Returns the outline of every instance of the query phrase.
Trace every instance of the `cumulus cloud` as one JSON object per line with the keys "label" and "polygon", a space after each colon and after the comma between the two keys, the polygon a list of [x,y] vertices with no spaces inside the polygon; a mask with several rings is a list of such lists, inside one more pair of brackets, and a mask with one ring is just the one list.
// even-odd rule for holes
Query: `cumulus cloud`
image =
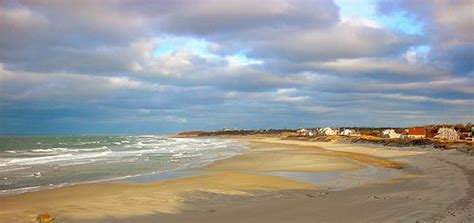
{"label": "cumulus cloud", "polygon": [[450,99],[436,98],[432,98],[425,96],[413,95],[393,94],[381,94],[380,97],[390,99],[401,100],[405,100],[419,102],[432,102],[445,104],[452,105],[467,105],[471,107],[474,107],[474,100],[470,99]]}
{"label": "cumulus cloud", "polygon": [[361,74],[376,74],[381,75],[383,74],[422,77],[435,77],[446,76],[447,72],[440,69],[433,68],[429,66],[410,63],[401,61],[373,58],[359,58],[357,59],[340,59],[333,61],[314,63],[309,64],[309,67],[329,72],[334,72],[342,74],[356,75]]}
{"label": "cumulus cloud", "polygon": [[154,17],[156,26],[161,30],[177,34],[218,35],[236,32],[244,30],[266,27],[302,26],[325,27],[335,23],[338,19],[338,12],[337,7],[331,0],[325,0],[316,2],[312,1],[304,0],[291,1],[287,0],[278,0],[270,2],[256,4],[253,0],[236,0],[224,1],[215,0],[199,1],[181,1],[161,2],[143,1],[139,2],[133,1],[133,8],[137,11]]}
{"label": "cumulus cloud", "polygon": [[182,124],[187,122],[187,119],[182,117],[172,116],[165,116],[164,119],[166,121],[174,123],[180,123]]}
{"label": "cumulus cloud", "polygon": [[363,26],[355,26],[346,22],[341,22],[325,30],[317,29],[288,29],[284,30],[278,29],[263,30],[264,33],[260,39],[259,34],[251,33],[250,36],[258,36],[252,43],[252,37],[246,36],[252,46],[252,54],[258,57],[279,58],[287,59],[293,61],[312,61],[317,60],[322,61],[339,58],[376,57],[374,56],[393,55],[399,53],[411,45],[417,43],[416,37],[398,35],[388,30]]}
{"label": "cumulus cloud", "polygon": [[321,113],[325,113],[330,112],[335,110],[335,109],[320,105],[314,105],[306,106],[302,105],[295,107],[299,110],[301,110],[307,112],[320,114]]}
{"label": "cumulus cloud", "polygon": [[[100,3],[90,0],[70,2],[56,1],[5,0],[0,3],[0,133],[42,132],[41,123],[48,121],[53,126],[68,126],[72,129],[87,120],[90,125],[82,124],[83,132],[90,128],[104,134],[113,128],[134,131],[171,131],[220,128],[224,125],[246,128],[273,127],[298,127],[306,125],[384,125],[472,119],[474,84],[473,57],[474,48],[472,1],[375,1],[377,15],[346,15],[341,6],[344,2],[304,0],[278,0],[265,2],[204,0],[192,1],[125,1],[107,0]],[[405,23],[397,27],[387,26],[383,19],[394,15],[405,22],[404,15],[421,24],[408,24],[422,27],[421,32],[403,32]],[[36,123],[34,128],[29,128],[30,123]]]}
{"label": "cumulus cloud", "polygon": [[474,34],[472,30],[474,26],[474,13],[472,13],[473,3],[469,0],[460,0],[454,1],[440,0],[432,1],[428,4],[424,1],[410,1],[406,0],[393,2],[384,0],[378,4],[379,13],[384,14],[394,13],[398,11],[402,11],[416,17],[420,21],[424,21],[425,25],[426,38],[432,46],[433,50],[430,55],[431,59],[446,67],[463,72],[471,72],[474,68],[472,61],[474,54]]}
{"label": "cumulus cloud", "polygon": [[79,100],[97,100],[107,98],[121,91],[132,90],[147,92],[167,92],[175,90],[173,86],[162,85],[155,83],[145,82],[131,79],[128,77],[105,77],[90,75],[80,75],[68,73],[54,73],[42,74],[26,72],[15,72],[4,70],[0,73],[1,80],[0,85],[0,98],[5,101],[23,101],[27,102],[50,101],[57,101],[65,102]]}

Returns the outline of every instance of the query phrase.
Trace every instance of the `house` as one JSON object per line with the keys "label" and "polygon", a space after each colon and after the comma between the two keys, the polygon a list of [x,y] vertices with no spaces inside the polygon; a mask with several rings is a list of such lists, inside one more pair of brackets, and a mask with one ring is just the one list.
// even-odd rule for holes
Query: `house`
{"label": "house", "polygon": [[439,128],[437,134],[434,138],[436,139],[449,140],[459,140],[460,138],[460,137],[456,131],[455,129],[451,128]]}
{"label": "house", "polygon": [[462,140],[471,141],[472,137],[470,130],[469,132],[457,132],[458,136],[459,134],[459,139]]}
{"label": "house", "polygon": [[408,129],[407,138],[416,139],[421,139],[426,138],[426,129],[421,127],[416,127],[418,128],[412,128]]}
{"label": "house", "polygon": [[344,130],[339,132],[339,135],[348,136],[350,136],[354,131],[350,129],[344,129]]}
{"label": "house", "polygon": [[231,128],[225,127],[224,128],[219,131],[221,131],[225,132],[234,131],[240,131],[240,129],[235,128]]}
{"label": "house", "polygon": [[474,135],[474,127],[471,127],[471,132],[467,135],[469,136],[464,139],[467,141],[474,141],[473,139]]}
{"label": "house", "polygon": [[306,129],[302,128],[303,129],[298,129],[297,132],[298,136],[314,136],[315,134],[315,132],[314,131],[310,129]]}
{"label": "house", "polygon": [[382,131],[381,137],[384,138],[401,138],[401,134],[397,133],[396,132],[394,129],[386,129]]}
{"label": "house", "polygon": [[319,134],[322,135],[328,136],[337,135],[337,130],[333,130],[333,129],[329,127],[327,127],[319,129]]}
{"label": "house", "polygon": [[355,130],[349,129],[344,129],[344,130],[339,132],[339,135],[348,136],[361,136],[361,134],[356,132]]}
{"label": "house", "polygon": [[433,127],[426,128],[426,138],[433,138],[437,135],[439,128],[440,127],[435,126]]}

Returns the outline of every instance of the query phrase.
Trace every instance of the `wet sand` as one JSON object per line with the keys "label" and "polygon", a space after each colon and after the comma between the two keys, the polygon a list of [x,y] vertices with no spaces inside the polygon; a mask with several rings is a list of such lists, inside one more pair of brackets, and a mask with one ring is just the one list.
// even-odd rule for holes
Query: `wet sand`
{"label": "wet sand", "polygon": [[[417,222],[468,222],[473,220],[474,176],[474,159],[456,151],[409,151],[345,144],[292,141],[269,138],[242,137],[238,139],[253,142],[253,147],[242,154],[192,171],[202,171],[202,174],[147,183],[133,183],[121,182],[79,185],[0,198],[0,222],[33,222],[37,214],[48,212],[57,218],[56,222]],[[357,178],[361,182],[356,186],[340,190],[295,179],[270,175],[275,172],[296,173],[320,173],[329,172],[352,173],[366,169],[366,165],[370,165],[377,169],[391,169],[400,173],[395,177],[381,181],[374,181]],[[336,184],[345,184],[349,182],[340,179]]]}

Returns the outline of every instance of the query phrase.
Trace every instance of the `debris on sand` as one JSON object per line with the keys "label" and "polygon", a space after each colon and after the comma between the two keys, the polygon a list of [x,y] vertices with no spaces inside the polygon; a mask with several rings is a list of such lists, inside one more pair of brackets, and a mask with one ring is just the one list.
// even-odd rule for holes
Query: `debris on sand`
{"label": "debris on sand", "polygon": [[41,214],[37,216],[36,221],[40,223],[49,223],[55,220],[57,218],[51,217],[53,216],[47,213],[43,214]]}

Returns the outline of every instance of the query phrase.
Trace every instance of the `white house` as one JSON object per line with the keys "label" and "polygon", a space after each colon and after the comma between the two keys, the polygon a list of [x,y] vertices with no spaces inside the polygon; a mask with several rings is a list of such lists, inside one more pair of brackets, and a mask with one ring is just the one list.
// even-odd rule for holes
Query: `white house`
{"label": "white house", "polygon": [[220,130],[226,132],[231,131],[239,131],[242,129],[235,128],[231,128],[225,127],[222,129]]}
{"label": "white house", "polygon": [[334,130],[329,127],[327,127],[319,129],[319,134],[321,135],[330,136],[335,135],[337,134],[337,130]]}
{"label": "white house", "polygon": [[314,131],[310,129],[306,129],[302,128],[303,129],[298,129],[297,132],[298,135],[301,136],[314,136],[315,134],[315,132]]}
{"label": "white house", "polygon": [[383,138],[400,138],[401,136],[401,134],[396,133],[394,129],[385,129],[387,130],[383,130],[381,136]]}
{"label": "white house", "polygon": [[355,131],[350,129],[344,129],[344,130],[339,132],[339,135],[348,136],[350,136],[355,133]]}
{"label": "white house", "polygon": [[361,134],[352,129],[344,129],[344,130],[339,132],[339,135],[348,136],[361,136]]}
{"label": "white house", "polygon": [[352,130],[348,129],[344,129],[344,130],[339,132],[340,135],[346,136],[350,136],[353,132]]}
{"label": "white house", "polygon": [[435,139],[452,140],[459,140],[460,138],[455,129],[451,128],[439,128],[436,136],[434,136]]}

